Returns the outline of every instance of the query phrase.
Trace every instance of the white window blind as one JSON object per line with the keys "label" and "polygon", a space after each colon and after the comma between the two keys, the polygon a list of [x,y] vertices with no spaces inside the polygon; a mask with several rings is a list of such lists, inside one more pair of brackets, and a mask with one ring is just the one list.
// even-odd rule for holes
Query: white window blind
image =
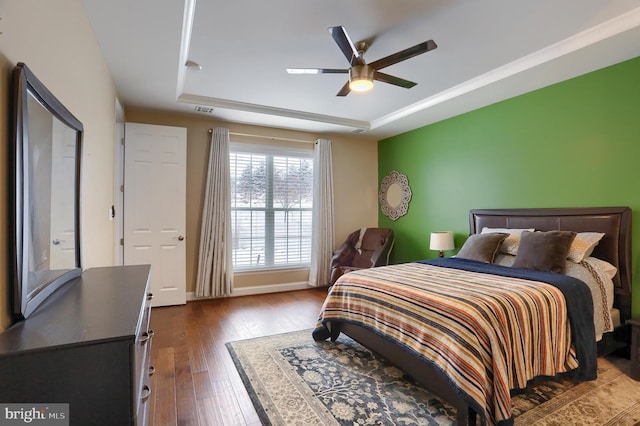
{"label": "white window blind", "polygon": [[234,143],[231,147],[230,158],[232,206],[231,204],[233,246],[232,253],[234,270],[239,271],[246,270],[283,268],[309,266],[311,257],[313,162],[312,151],[287,149]]}

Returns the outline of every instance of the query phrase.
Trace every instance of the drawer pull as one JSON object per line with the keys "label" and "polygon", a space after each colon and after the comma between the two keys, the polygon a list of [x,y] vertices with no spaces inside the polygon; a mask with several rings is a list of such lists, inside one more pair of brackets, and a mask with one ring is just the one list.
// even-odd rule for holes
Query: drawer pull
{"label": "drawer pull", "polygon": [[143,403],[147,401],[151,395],[151,390],[149,386],[148,385],[144,385],[141,395],[141,400]]}
{"label": "drawer pull", "polygon": [[149,368],[149,372],[148,374],[150,378],[155,372],[155,368],[154,366],[150,366]]}
{"label": "drawer pull", "polygon": [[143,333],[143,334],[140,339],[140,343],[143,344],[144,344],[148,341],[154,336],[154,332],[153,330],[149,330],[149,331]]}

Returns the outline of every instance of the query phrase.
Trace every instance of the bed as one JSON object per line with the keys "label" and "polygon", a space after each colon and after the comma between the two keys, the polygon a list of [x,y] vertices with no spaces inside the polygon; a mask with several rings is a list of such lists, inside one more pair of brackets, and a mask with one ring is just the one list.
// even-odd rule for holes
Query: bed
{"label": "bed", "polygon": [[[623,322],[631,316],[631,210],[627,207],[599,207],[595,208],[541,209],[502,209],[472,210],[469,215],[470,235],[480,234],[483,229],[534,229],[538,231],[567,231],[604,234],[588,257],[604,261],[616,269],[611,281],[610,315],[613,323],[600,337],[594,318],[602,308],[590,296],[596,292],[579,281],[561,274],[545,273],[520,276],[521,268],[503,267],[510,261],[500,260],[498,264],[469,261],[462,259],[446,259],[375,268],[347,275],[339,280],[329,292],[314,336],[315,340],[334,339],[343,333],[386,358],[457,409],[457,424],[475,424],[478,416],[483,424],[510,424],[510,392],[523,388],[540,376],[570,376],[578,380],[593,380],[595,372],[595,356],[628,349],[629,336]],[[502,292],[489,301],[476,299],[477,295],[493,291]],[[506,323],[517,323],[519,328],[502,331],[500,321],[510,315]],[[511,306],[515,299],[525,300],[528,305],[515,309]],[[355,299],[376,305],[353,305]],[[486,311],[470,312],[481,304]],[[547,279],[561,279],[561,283],[547,283]],[[534,348],[520,341],[535,342]],[[448,322],[454,315],[457,322]]]}

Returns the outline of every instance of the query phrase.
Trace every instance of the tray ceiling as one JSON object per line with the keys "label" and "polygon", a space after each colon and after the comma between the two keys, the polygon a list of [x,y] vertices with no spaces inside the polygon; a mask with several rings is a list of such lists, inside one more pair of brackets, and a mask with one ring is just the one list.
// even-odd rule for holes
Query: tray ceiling
{"label": "tray ceiling", "polygon": [[[255,1],[185,0],[82,0],[124,105],[198,114],[226,121],[270,126],[321,133],[361,133],[377,139],[390,136],[635,57],[640,56],[640,7],[637,0],[606,2],[599,0],[484,1],[456,0],[361,0],[312,2],[288,0]],[[386,68],[384,72],[418,83],[408,90],[377,81],[372,91],[337,98],[336,94],[348,79],[346,74],[292,75],[285,68],[348,68],[348,63],[326,28],[343,25],[355,43],[360,40],[372,41],[364,59],[370,62],[432,38],[439,48]],[[188,60],[200,64],[201,70],[191,70],[185,65]]]}

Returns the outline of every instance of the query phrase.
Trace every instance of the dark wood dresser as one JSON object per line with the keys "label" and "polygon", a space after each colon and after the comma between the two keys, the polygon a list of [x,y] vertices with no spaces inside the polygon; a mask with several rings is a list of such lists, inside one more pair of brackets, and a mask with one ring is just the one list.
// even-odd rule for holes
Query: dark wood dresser
{"label": "dark wood dresser", "polygon": [[88,270],[56,291],[26,320],[16,324],[0,335],[0,402],[13,403],[68,403],[70,425],[143,425],[147,423],[148,401],[151,391],[150,382],[153,368],[150,364],[152,332],[149,328],[152,295],[148,293],[150,265],[95,268]]}

